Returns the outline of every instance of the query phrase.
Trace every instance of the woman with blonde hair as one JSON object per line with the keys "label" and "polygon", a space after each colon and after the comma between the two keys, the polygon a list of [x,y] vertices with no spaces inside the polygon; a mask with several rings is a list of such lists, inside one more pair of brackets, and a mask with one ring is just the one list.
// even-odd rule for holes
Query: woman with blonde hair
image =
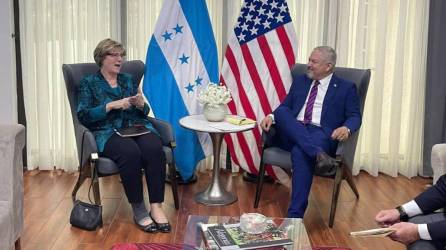
{"label": "woman with blonde hair", "polygon": [[[118,166],[120,175],[126,196],[133,209],[133,220],[141,230],[151,233],[160,232],[170,232],[171,226],[162,208],[162,204],[164,200],[166,167],[166,162],[162,147],[162,143],[158,133],[147,118],[149,107],[142,96],[139,83],[134,81],[130,74],[120,73],[126,52],[122,44],[111,39],[106,39],[99,42],[94,52],[94,59],[100,69],[97,73],[85,77],[81,80],[79,92],[79,103],[77,111],[78,117],[81,123],[92,131],[95,136],[99,151],[103,156],[112,159]],[[116,133],[117,130],[135,126],[144,127],[147,133],[138,136],[122,137]],[[150,213],[146,208],[143,197],[142,169],[144,169],[145,177],[148,189],[150,206]]]}

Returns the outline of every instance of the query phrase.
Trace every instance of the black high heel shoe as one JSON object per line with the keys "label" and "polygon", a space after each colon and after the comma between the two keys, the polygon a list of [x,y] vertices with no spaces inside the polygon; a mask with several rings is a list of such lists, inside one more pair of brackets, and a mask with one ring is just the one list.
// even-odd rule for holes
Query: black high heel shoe
{"label": "black high heel shoe", "polygon": [[153,222],[156,226],[158,231],[164,233],[169,233],[171,230],[171,226],[169,222],[165,223],[160,223],[156,222],[156,221],[152,216],[150,212],[149,214]]}
{"label": "black high heel shoe", "polygon": [[135,217],[133,218],[135,223],[138,227],[140,229],[145,232],[151,233],[155,233],[158,232],[158,228],[157,223],[152,219],[151,215],[150,217],[152,220],[152,222],[151,223],[147,225],[143,225],[138,222]]}

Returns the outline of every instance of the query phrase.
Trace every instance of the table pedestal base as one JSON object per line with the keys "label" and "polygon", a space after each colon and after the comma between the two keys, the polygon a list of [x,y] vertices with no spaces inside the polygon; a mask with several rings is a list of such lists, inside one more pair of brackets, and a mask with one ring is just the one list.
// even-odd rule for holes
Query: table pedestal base
{"label": "table pedestal base", "polygon": [[210,206],[226,205],[231,204],[237,201],[237,197],[232,193],[229,192],[224,189],[219,187],[217,189],[215,185],[211,185],[205,190],[196,194],[195,196],[195,200],[196,202]]}
{"label": "table pedestal base", "polygon": [[224,133],[210,133],[211,141],[212,139],[214,160],[213,165],[213,175],[212,180],[208,187],[203,191],[195,195],[195,200],[196,202],[211,206],[224,205],[230,204],[237,201],[237,197],[232,193],[227,191],[222,187],[219,174],[220,172],[220,168],[219,164],[220,158],[220,149]]}
{"label": "table pedestal base", "polygon": [[[212,179],[206,189],[195,195],[194,200],[198,203],[204,204],[210,206],[228,205],[237,201],[237,195],[225,189],[231,189],[232,183],[228,181],[228,186],[222,185],[220,178],[220,150],[224,134],[241,132],[250,130],[256,127],[256,124],[253,124],[241,126],[232,126],[228,123],[225,130],[218,129],[212,126],[213,122],[207,121],[203,115],[192,115],[181,118],[179,122],[182,127],[196,131],[209,133],[212,142],[214,159],[213,160]],[[242,120],[244,117],[240,117]]]}

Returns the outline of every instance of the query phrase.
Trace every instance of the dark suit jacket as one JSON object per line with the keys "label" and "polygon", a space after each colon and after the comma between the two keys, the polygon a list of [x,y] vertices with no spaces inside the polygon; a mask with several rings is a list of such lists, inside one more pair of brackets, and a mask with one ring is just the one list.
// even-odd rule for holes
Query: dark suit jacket
{"label": "dark suit jacket", "polygon": [[[361,119],[359,99],[356,86],[355,84],[346,80],[340,78],[333,74],[326,93],[323,103],[321,118],[321,126],[325,133],[330,136],[335,128],[345,126],[349,128],[351,133],[353,133],[358,130],[361,124]],[[289,92],[285,99],[280,106],[286,106],[292,111],[294,116],[297,117],[304,104],[311,86],[312,80],[305,75],[302,75],[294,79]]]}
{"label": "dark suit jacket", "polygon": [[[446,207],[446,175],[442,175],[439,179],[435,185],[419,195],[415,199],[415,201],[421,209],[424,214],[428,214],[438,209]],[[439,221],[427,224],[428,230],[430,235],[433,240],[446,240],[446,220],[441,220],[443,221]]]}

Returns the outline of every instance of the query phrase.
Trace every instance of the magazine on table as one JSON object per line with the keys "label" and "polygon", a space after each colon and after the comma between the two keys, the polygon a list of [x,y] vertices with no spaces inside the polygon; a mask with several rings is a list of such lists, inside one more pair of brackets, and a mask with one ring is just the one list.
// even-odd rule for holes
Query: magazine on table
{"label": "magazine on table", "polygon": [[283,246],[292,244],[294,242],[289,237],[286,229],[277,227],[273,222],[269,222],[266,227],[265,231],[259,234],[250,234],[243,231],[240,227],[240,223],[228,224],[202,224],[201,227],[205,243],[207,249],[219,249],[223,250],[242,249],[253,249],[277,247],[273,249],[283,249]]}
{"label": "magazine on table", "polygon": [[216,250],[220,249],[219,248],[215,241],[209,233],[207,228],[210,226],[215,226],[219,224],[209,224],[199,223],[200,230],[202,234],[203,238],[203,242],[204,244],[202,248],[199,249]]}

